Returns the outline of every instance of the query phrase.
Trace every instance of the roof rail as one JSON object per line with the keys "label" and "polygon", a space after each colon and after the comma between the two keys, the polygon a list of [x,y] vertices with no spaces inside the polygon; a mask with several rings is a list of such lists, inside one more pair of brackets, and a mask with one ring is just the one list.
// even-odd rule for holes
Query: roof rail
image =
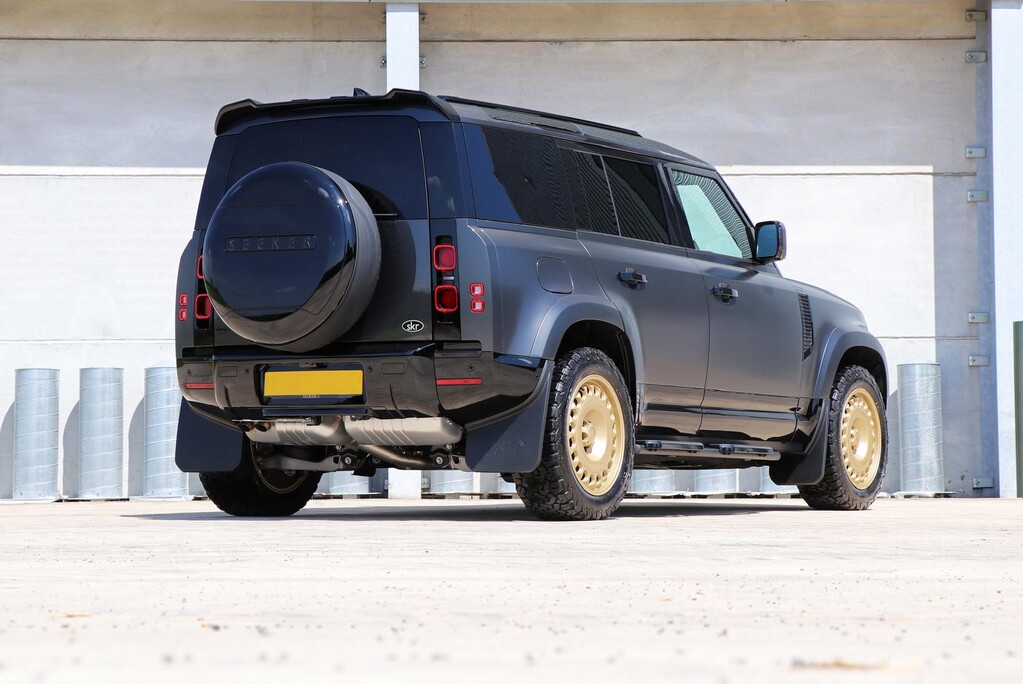
{"label": "roof rail", "polygon": [[473,105],[488,108],[538,116],[560,121],[570,122],[638,137],[642,137],[640,133],[634,130],[592,121],[535,110],[494,103],[463,98],[455,96],[441,95],[436,98],[447,103]]}

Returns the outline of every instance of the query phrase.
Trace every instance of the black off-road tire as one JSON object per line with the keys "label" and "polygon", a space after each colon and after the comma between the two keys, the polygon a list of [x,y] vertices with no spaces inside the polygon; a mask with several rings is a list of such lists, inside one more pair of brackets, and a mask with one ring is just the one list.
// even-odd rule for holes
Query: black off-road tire
{"label": "black off-road tire", "polygon": [[321,476],[321,472],[263,470],[255,463],[255,450],[251,444],[238,468],[230,472],[200,473],[200,479],[210,500],[221,510],[233,516],[246,517],[285,517],[294,514],[306,505],[316,490]]}
{"label": "black off-road tire", "polygon": [[[546,421],[546,433],[540,465],[533,472],[514,474],[517,492],[527,508],[538,517],[545,520],[598,520],[607,518],[616,511],[625,495],[631,478],[634,453],[634,420],[629,391],[619,370],[606,354],[596,349],[583,347],[570,351],[558,359],[553,374]],[[595,497],[586,491],[573,472],[569,454],[566,431],[571,394],[577,383],[591,374],[599,374],[611,385],[622,408],[624,449],[621,470],[608,492]]]}
{"label": "black off-road tire", "polygon": [[[802,497],[811,508],[825,510],[866,510],[873,502],[882,488],[888,459],[888,437],[885,402],[874,377],[865,368],[853,365],[839,370],[830,395],[827,416],[827,451],[823,478],[817,485],[800,485],[798,489]],[[858,389],[864,389],[872,397],[880,417],[879,431],[882,442],[879,467],[873,481],[865,488],[859,488],[852,481],[844,466],[841,451],[841,435],[843,411],[849,396]]]}

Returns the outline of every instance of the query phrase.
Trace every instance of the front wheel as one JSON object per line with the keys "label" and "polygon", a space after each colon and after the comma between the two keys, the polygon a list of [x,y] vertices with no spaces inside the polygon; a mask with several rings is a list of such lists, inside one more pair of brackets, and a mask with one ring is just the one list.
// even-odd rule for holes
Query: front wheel
{"label": "front wheel", "polygon": [[200,479],[210,500],[221,510],[233,516],[252,517],[277,517],[290,516],[304,507],[316,490],[321,476],[321,472],[280,470],[261,468],[256,459],[256,450],[265,446],[256,446],[246,440],[248,447],[238,468],[230,472],[200,473]]}
{"label": "front wheel", "polygon": [[885,403],[874,378],[866,369],[859,366],[850,366],[840,370],[832,388],[827,417],[827,449],[824,478],[817,485],[799,486],[800,495],[812,508],[830,510],[864,510],[872,504],[882,486],[887,463],[888,439]]}
{"label": "front wheel", "polygon": [[540,465],[532,472],[515,475],[516,490],[528,509],[543,520],[593,520],[607,518],[618,508],[626,493],[632,472],[634,445],[634,418],[627,388],[619,370],[605,353],[593,348],[579,348],[559,357],[554,370],[546,423],[547,432]]}

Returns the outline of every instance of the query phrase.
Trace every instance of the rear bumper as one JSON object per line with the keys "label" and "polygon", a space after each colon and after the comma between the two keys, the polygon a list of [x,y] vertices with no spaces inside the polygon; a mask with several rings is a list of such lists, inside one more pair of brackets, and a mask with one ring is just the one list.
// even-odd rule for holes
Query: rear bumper
{"label": "rear bumper", "polygon": [[[465,344],[430,343],[416,347],[325,357],[218,352],[204,356],[200,350],[187,350],[178,363],[178,380],[184,398],[198,410],[218,414],[229,420],[262,420],[286,416],[367,415],[384,418],[424,416],[446,416],[461,425],[483,424],[523,404],[535,390],[542,375],[542,359],[496,355]],[[360,395],[319,398],[269,399],[264,396],[264,377],[269,370],[345,369],[362,371],[363,389]]]}

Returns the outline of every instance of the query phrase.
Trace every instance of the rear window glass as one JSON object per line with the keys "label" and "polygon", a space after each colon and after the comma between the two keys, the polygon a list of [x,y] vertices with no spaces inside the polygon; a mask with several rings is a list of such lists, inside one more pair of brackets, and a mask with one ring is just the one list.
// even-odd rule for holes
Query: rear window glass
{"label": "rear window glass", "polygon": [[621,234],[626,237],[667,244],[671,243],[664,210],[664,206],[656,169],[653,165],[611,158],[604,158],[610,183]]}
{"label": "rear window glass", "polygon": [[501,128],[465,126],[465,134],[470,164],[477,216],[482,219],[569,229],[575,228],[571,193],[559,149],[553,139]]}
{"label": "rear window glass", "polygon": [[577,229],[615,235],[619,234],[608,182],[605,172],[603,161],[599,156],[563,149],[562,156],[571,188]]}
{"label": "rear window glass", "polygon": [[331,117],[285,121],[248,127],[239,136],[228,176],[227,188],[248,173],[267,164],[290,161],[301,162],[331,171],[351,182],[364,196],[379,220],[428,218],[425,173],[418,124],[414,119],[405,117],[365,116],[361,117]]}

